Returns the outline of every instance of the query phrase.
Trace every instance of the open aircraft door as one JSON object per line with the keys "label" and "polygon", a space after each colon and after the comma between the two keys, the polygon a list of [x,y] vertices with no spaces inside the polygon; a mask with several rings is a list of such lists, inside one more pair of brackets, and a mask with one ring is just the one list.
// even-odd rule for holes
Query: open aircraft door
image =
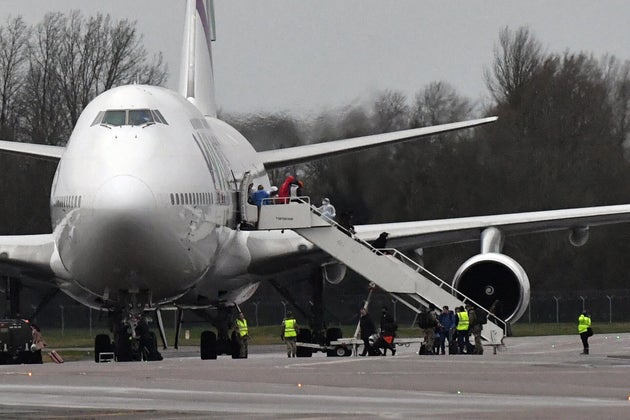
{"label": "open aircraft door", "polygon": [[251,173],[249,171],[244,173],[243,177],[242,177],[239,189],[239,201],[238,201],[240,217],[240,221],[248,224],[255,225],[258,220],[258,209],[256,206],[249,204],[249,187],[253,180]]}

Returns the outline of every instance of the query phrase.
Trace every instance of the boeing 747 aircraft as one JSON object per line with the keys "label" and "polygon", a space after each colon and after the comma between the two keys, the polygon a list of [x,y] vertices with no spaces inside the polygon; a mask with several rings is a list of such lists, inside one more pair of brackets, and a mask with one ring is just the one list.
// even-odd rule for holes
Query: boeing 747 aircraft
{"label": "boeing 747 aircraft", "polygon": [[[113,325],[113,344],[108,336],[98,336],[95,342],[97,354],[112,346],[119,361],[134,359],[134,340],[143,340],[144,332],[138,330],[144,313],[166,309],[230,308],[250,298],[261,281],[291,274],[284,262],[288,256],[300,256],[310,268],[321,266],[325,277],[334,282],[345,273],[340,262],[293,230],[241,230],[248,183],[271,186],[266,170],[493,122],[495,117],[276,150],[257,152],[237,130],[217,118],[214,97],[211,48],[213,34],[211,4],[205,0],[187,0],[180,82],[178,92],[155,86],[133,85],[117,87],[98,96],[83,111],[65,148],[60,147],[0,141],[1,150],[59,160],[50,197],[52,229],[48,235],[0,236],[0,273],[19,280],[47,282],[88,307],[110,312]],[[515,322],[527,308],[530,286],[525,272],[515,260],[501,253],[505,237],[535,231],[568,230],[574,246],[586,242],[589,226],[630,221],[630,206],[621,205],[493,216],[356,226],[356,239],[370,241],[387,230],[390,246],[406,250],[441,244],[475,240],[480,242],[480,253],[459,267],[453,286],[486,307],[498,299],[503,303],[502,319]],[[216,355],[216,336],[211,332],[205,342],[207,352]]]}

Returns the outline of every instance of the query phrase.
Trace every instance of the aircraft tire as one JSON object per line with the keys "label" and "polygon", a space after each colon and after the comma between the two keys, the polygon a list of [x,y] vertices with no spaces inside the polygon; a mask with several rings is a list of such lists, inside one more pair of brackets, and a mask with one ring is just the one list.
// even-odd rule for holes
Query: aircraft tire
{"label": "aircraft tire", "polygon": [[[298,342],[311,343],[312,341],[312,334],[310,329],[304,328],[300,328],[298,331],[297,340]],[[313,349],[306,347],[297,347],[296,354],[297,357],[312,357]]]}
{"label": "aircraft tire", "polygon": [[217,359],[217,341],[215,333],[211,331],[203,331],[201,335],[200,346],[200,352],[202,360],[212,360]]}
{"label": "aircraft tire", "polygon": [[100,334],[95,337],[94,352],[95,362],[99,364],[100,353],[107,352],[111,351],[111,343],[109,335],[105,334]]}

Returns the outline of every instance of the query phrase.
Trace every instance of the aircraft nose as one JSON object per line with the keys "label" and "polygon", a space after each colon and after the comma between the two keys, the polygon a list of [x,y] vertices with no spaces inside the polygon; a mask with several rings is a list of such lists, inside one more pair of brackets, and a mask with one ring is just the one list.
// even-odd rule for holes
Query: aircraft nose
{"label": "aircraft nose", "polygon": [[95,196],[94,205],[94,209],[105,210],[123,210],[127,211],[148,210],[156,207],[156,200],[154,195],[149,186],[139,179],[135,177],[127,175],[120,175],[112,178],[105,182],[98,190]]}

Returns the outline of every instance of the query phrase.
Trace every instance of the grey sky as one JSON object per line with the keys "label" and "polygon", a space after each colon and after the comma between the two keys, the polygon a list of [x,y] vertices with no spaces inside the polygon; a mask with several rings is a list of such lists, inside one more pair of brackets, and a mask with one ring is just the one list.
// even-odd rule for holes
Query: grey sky
{"label": "grey sky", "polygon": [[[482,69],[491,64],[494,44],[502,27],[529,26],[548,51],[591,51],[596,57],[609,52],[621,59],[630,59],[630,3],[626,0],[538,0],[516,1],[498,0],[436,1],[414,0],[329,0],[307,1],[285,0],[215,0],[218,41],[213,45],[218,106],[229,111],[266,111],[317,112],[331,106],[338,106],[369,98],[375,92],[385,88],[401,90],[410,97],[429,82],[441,80],[451,83],[461,94],[476,99],[486,94]],[[21,13],[29,23],[38,22],[47,11],[79,9],[89,16],[99,10],[118,18],[126,17],[137,21],[149,51],[162,50],[169,65],[169,87],[174,87],[177,79],[185,0],[0,0],[0,18]]]}

